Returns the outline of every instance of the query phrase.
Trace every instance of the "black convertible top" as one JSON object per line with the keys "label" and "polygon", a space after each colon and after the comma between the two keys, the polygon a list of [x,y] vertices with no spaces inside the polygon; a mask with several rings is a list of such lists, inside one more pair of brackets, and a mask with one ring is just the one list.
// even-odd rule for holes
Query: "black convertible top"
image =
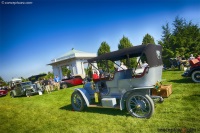
{"label": "black convertible top", "polygon": [[150,44],[146,45],[140,45],[127,48],[126,48],[119,50],[108,53],[103,54],[97,57],[96,57],[89,59],[88,60],[89,64],[90,63],[97,61],[107,60],[116,61],[129,58],[141,56],[143,54],[145,54],[147,58],[148,65],[151,67],[156,66],[163,65],[162,60],[162,46],[153,44]]}

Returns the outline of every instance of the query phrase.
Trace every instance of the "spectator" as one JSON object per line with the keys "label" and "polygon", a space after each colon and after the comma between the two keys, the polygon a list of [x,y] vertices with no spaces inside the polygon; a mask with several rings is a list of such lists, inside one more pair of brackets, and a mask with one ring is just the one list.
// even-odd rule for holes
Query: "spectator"
{"label": "spectator", "polygon": [[177,65],[179,70],[180,70],[181,60],[182,60],[180,56],[178,56],[176,60],[177,60]]}
{"label": "spectator", "polygon": [[128,68],[123,64],[125,63],[121,62],[120,65],[120,67],[118,67],[118,71],[125,70]]}
{"label": "spectator", "polygon": [[58,90],[60,90],[60,79],[56,74],[56,77],[54,79],[55,83],[54,83]]}
{"label": "spectator", "polygon": [[99,73],[100,77],[99,75],[100,78],[104,78],[104,74],[102,73],[104,73],[101,67],[99,69]]}
{"label": "spectator", "polygon": [[50,90],[53,91],[54,91],[54,80],[50,77],[49,81],[50,83]]}
{"label": "spectator", "polygon": [[42,91],[42,88],[39,81],[37,81],[35,82],[36,86],[37,89]]}
{"label": "spectator", "polygon": [[66,74],[63,78],[63,79],[67,79],[67,78]]}
{"label": "spectator", "polygon": [[44,78],[43,83],[44,86],[46,91],[47,91],[48,95],[50,92],[50,85],[49,87],[50,83],[49,80],[48,80]]}
{"label": "spectator", "polygon": [[192,53],[189,59],[190,60],[195,59],[195,58]]}

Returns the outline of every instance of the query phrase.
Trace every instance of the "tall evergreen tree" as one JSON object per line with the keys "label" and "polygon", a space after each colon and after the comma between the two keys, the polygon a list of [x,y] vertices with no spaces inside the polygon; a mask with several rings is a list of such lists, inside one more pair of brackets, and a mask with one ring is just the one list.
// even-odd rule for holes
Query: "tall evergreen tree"
{"label": "tall evergreen tree", "polygon": [[174,29],[171,32],[168,25],[168,23],[166,26],[162,26],[163,32],[162,38],[159,42],[159,44],[163,46],[163,60],[165,65],[169,64],[169,58],[174,58],[177,56],[183,56],[183,55],[187,58],[189,58],[190,54],[192,54],[196,57],[199,53],[200,45],[200,28],[196,25],[191,22],[192,21],[188,22],[186,20],[182,18],[176,17],[172,24]]}
{"label": "tall evergreen tree", "polygon": [[[118,50],[126,48],[131,47],[133,46],[129,39],[127,37],[123,36],[118,45],[118,49],[120,49]],[[130,65],[127,59],[123,60],[120,61],[123,62],[127,65],[127,66],[131,68],[135,67],[135,66],[137,62],[136,63],[136,58],[132,58],[131,60],[130,58]]]}
{"label": "tall evergreen tree", "polygon": [[147,33],[144,37],[142,43],[144,45],[151,43],[149,44],[155,44],[154,38],[150,35]]}

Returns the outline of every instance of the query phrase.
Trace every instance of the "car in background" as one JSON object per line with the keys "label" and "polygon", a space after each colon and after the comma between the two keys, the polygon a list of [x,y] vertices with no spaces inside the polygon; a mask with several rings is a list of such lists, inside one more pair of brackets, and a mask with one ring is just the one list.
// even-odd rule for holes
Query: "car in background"
{"label": "car in background", "polygon": [[68,88],[66,87],[71,86],[82,85],[83,83],[83,79],[81,75],[76,75],[72,76],[68,77],[70,78],[62,79],[62,81],[60,82],[60,86],[63,90],[63,88]]}
{"label": "car in background", "polygon": [[1,88],[0,91],[0,96],[6,96],[8,92],[8,89],[6,88]]}
{"label": "car in background", "polygon": [[16,84],[13,90],[10,91],[10,96],[13,98],[17,96],[27,96],[28,97],[35,94],[39,94],[37,93],[41,90],[36,90],[33,86],[31,82],[32,81],[27,81],[29,82],[24,82],[16,83]]}
{"label": "car in background", "polygon": [[193,59],[189,61],[190,65],[190,67],[181,75],[184,77],[191,77],[194,82],[199,83],[200,83],[200,58],[195,58],[197,59]]}

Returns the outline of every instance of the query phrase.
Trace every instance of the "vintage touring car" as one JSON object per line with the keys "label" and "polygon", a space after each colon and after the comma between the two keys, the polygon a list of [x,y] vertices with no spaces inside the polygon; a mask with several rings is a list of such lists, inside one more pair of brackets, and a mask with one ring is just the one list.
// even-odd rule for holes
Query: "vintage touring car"
{"label": "vintage touring car", "polygon": [[[82,111],[86,107],[93,107],[114,108],[118,108],[122,110],[126,108],[127,110],[132,116],[140,118],[150,118],[154,111],[154,102],[152,98],[159,98],[151,96],[151,89],[155,88],[156,84],[161,81],[163,65],[162,60],[162,47],[159,45],[149,44],[147,45],[141,45],[123,49],[108,53],[89,59],[88,58],[88,63],[94,66],[93,63],[100,61],[105,61],[105,62],[109,60],[113,62],[122,60],[123,59],[127,59],[130,63],[129,59],[135,57],[139,57],[137,63],[137,67],[133,68],[128,67],[128,69],[115,72],[113,76],[107,73],[103,78],[95,79],[91,82],[87,82],[82,88],[75,89],[71,96],[71,102],[72,106],[75,111]],[[138,71],[140,61],[145,59],[148,64],[143,70]]]}

